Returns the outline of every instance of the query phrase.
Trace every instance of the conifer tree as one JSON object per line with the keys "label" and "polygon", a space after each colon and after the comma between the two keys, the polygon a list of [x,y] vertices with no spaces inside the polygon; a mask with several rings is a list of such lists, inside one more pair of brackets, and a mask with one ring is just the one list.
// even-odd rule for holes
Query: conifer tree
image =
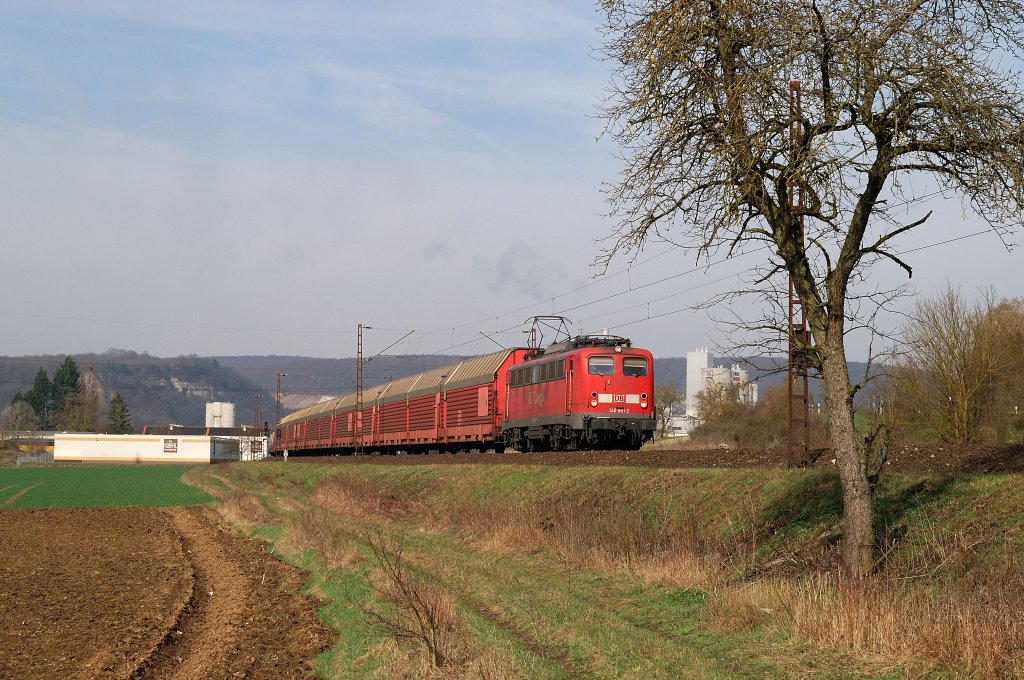
{"label": "conifer tree", "polygon": [[127,403],[120,394],[119,392],[115,392],[110,401],[107,418],[108,420],[108,432],[112,434],[129,434],[133,432],[133,427],[129,410]]}
{"label": "conifer tree", "polygon": [[71,356],[67,356],[56,370],[52,381],[53,401],[54,408],[58,410],[62,409],[68,397],[79,392],[81,375],[77,362]]}
{"label": "conifer tree", "polygon": [[35,413],[40,425],[44,430],[52,427],[53,394],[52,385],[45,369],[40,368],[35,376],[32,388],[20,397],[30,405]]}

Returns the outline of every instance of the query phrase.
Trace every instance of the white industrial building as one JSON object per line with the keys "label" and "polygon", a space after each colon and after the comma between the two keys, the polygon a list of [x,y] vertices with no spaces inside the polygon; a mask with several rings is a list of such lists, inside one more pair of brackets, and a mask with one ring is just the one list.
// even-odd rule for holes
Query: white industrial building
{"label": "white industrial building", "polygon": [[232,437],[193,435],[171,435],[163,434],[147,435],[118,435],[87,433],[54,433],[54,462],[150,463],[200,463],[229,462],[262,459],[268,450],[268,441],[266,437]]}
{"label": "white industrial building", "polygon": [[758,384],[749,380],[748,372],[738,364],[734,363],[729,366],[715,366],[713,356],[707,348],[698,348],[694,351],[687,352],[686,377],[686,417],[692,423],[696,424],[698,402],[697,395],[709,385],[718,384],[730,385],[736,391],[737,397],[743,403],[752,404],[758,401]]}
{"label": "white industrial building", "polygon": [[54,433],[54,462],[155,463],[205,463],[260,460],[269,454],[269,439],[265,431],[251,426],[235,428],[235,404],[227,402],[206,403],[206,427],[175,425],[144,427],[141,435],[130,434],[122,435],[83,433]]}

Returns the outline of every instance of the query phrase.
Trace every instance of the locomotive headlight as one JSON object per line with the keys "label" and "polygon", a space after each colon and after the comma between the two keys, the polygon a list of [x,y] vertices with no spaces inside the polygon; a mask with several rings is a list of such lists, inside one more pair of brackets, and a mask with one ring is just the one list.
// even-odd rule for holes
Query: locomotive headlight
{"label": "locomotive headlight", "polygon": [[641,395],[640,395],[642,400],[647,400],[648,397],[647,393],[641,393]]}
{"label": "locomotive headlight", "polygon": [[592,399],[597,399],[598,395],[596,391],[593,391],[591,395]]}
{"label": "locomotive headlight", "polygon": [[641,401],[640,406],[642,407],[640,408],[646,409],[648,405],[648,402],[646,401]]}
{"label": "locomotive headlight", "polygon": [[590,403],[592,407],[597,407],[598,405],[598,400],[596,399],[592,399]]}
{"label": "locomotive headlight", "polygon": [[620,345],[616,345],[614,351],[617,353],[621,353],[622,351],[622,346]]}

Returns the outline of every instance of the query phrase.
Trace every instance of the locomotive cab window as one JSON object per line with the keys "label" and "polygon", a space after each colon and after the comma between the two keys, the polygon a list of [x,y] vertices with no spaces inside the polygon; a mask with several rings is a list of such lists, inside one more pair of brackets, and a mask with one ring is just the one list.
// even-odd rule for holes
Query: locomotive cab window
{"label": "locomotive cab window", "polygon": [[588,360],[588,372],[592,375],[609,376],[614,374],[614,357],[592,356]]}
{"label": "locomotive cab window", "polygon": [[628,357],[623,359],[623,374],[626,376],[633,376],[635,377],[646,376],[648,372],[647,360],[644,358],[636,358]]}

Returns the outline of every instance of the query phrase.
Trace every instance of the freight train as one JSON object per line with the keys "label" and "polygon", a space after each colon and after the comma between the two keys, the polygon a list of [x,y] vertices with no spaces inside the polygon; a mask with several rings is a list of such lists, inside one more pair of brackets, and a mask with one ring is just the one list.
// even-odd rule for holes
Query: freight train
{"label": "freight train", "polygon": [[649,351],[633,347],[629,339],[605,334],[570,337],[544,348],[532,347],[506,349],[365,389],[360,403],[357,394],[345,395],[287,415],[274,430],[272,448],[273,453],[320,454],[352,453],[361,451],[382,453],[506,449],[537,451],[601,449],[637,449],[654,435],[655,423],[653,396],[653,357]]}

